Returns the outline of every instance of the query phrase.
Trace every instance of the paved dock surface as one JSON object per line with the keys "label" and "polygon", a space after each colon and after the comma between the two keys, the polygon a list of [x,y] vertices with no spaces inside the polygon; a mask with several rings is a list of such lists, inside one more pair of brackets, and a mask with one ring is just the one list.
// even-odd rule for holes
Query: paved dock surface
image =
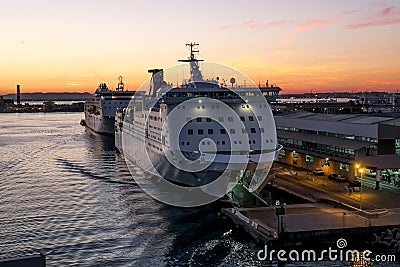
{"label": "paved dock surface", "polygon": [[[284,167],[283,171],[276,174],[272,184],[272,186],[285,190],[294,192],[317,201],[320,199],[330,199],[360,208],[360,192],[353,192],[350,194],[348,190],[344,190],[347,183],[343,183],[327,179],[327,176],[318,176],[314,175],[310,172],[303,171],[294,169],[294,170],[287,169]],[[362,190],[362,209],[366,209],[370,210],[388,208],[386,209],[400,208],[400,191],[384,189],[380,190],[374,190],[374,185],[370,183],[364,182]]]}
{"label": "paved dock surface", "polygon": [[308,204],[297,204],[285,205],[285,214],[280,216],[280,223],[276,214],[276,206],[268,207],[244,208],[231,208],[221,210],[224,214],[233,220],[235,224],[240,225],[252,236],[258,240],[265,241],[277,240],[283,235],[301,238],[318,235],[334,235],[338,233],[354,233],[358,234],[382,228],[400,226],[400,191],[392,190],[373,190],[374,184],[364,184],[361,192],[350,192],[346,188],[347,183],[330,180],[325,176],[317,176],[305,171],[288,169],[283,167],[268,186],[274,188],[303,199]]}

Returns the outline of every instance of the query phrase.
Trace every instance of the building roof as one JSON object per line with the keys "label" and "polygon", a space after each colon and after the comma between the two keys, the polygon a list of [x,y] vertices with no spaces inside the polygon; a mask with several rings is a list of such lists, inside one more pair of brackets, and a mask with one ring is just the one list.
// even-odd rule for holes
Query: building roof
{"label": "building roof", "polygon": [[277,130],[278,137],[283,138],[289,138],[304,141],[322,144],[341,147],[357,150],[362,148],[371,146],[373,143],[368,142],[350,139],[338,138],[320,135],[303,133],[286,131],[282,130]]}
{"label": "building roof", "polygon": [[400,155],[377,155],[375,156],[369,156],[357,157],[357,161],[361,164],[365,166],[372,167],[379,169],[399,169]]}
{"label": "building roof", "polygon": [[293,112],[284,114],[276,115],[277,118],[300,119],[315,121],[321,121],[340,122],[354,124],[361,124],[368,125],[380,123],[391,123],[391,121],[400,121],[400,113],[393,113],[371,114],[327,114],[315,113],[303,111],[299,111],[297,112]]}

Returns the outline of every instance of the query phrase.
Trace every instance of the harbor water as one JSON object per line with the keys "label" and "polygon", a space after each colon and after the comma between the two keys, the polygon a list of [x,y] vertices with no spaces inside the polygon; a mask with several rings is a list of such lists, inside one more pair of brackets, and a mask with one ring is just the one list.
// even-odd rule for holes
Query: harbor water
{"label": "harbor water", "polygon": [[255,252],[259,249],[251,240],[225,233],[230,229],[226,222],[218,219],[218,205],[209,205],[201,208],[185,209],[171,207],[153,200],[136,185],[121,155],[115,151],[113,138],[96,134],[79,125],[82,113],[25,113],[23,114],[0,114],[0,259],[10,257],[34,254],[40,252],[46,256],[48,266],[167,266],[194,265],[213,266],[217,265],[236,266],[257,265]]}
{"label": "harbor water", "polygon": [[[263,248],[226,220],[218,218],[219,207],[217,203],[197,208],[175,208],[155,201],[137,186],[128,169],[122,156],[115,151],[113,138],[96,134],[79,125],[82,113],[27,113],[23,114],[0,114],[0,259],[42,253],[46,256],[47,266],[271,266],[271,262],[257,261],[257,252]],[[344,266],[339,262],[315,263],[291,263],[284,266]]]}

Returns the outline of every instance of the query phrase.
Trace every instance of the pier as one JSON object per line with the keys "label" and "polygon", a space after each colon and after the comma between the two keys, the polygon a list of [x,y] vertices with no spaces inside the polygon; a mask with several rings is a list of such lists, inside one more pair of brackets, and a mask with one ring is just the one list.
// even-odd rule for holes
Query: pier
{"label": "pier", "polygon": [[[400,211],[398,207],[399,193],[386,190],[374,190],[372,185],[366,184],[363,188],[363,198],[360,197],[361,192],[350,192],[345,189],[347,183],[340,183],[336,181],[328,180],[326,176],[315,176],[305,171],[285,169],[281,172],[277,173],[271,183],[267,184],[263,193],[271,196],[274,192],[279,191],[292,196],[303,204],[296,204],[292,203],[284,204],[283,200],[272,197],[272,202],[277,205],[262,207],[253,207],[249,208],[241,207],[226,208],[222,209],[223,217],[231,219],[236,225],[241,227],[256,240],[263,243],[274,242],[282,242],[290,244],[305,240],[314,240],[323,238],[327,240],[337,238],[339,236],[353,238],[384,231],[389,228],[399,227],[400,223]],[[364,204],[360,210],[360,198]]]}

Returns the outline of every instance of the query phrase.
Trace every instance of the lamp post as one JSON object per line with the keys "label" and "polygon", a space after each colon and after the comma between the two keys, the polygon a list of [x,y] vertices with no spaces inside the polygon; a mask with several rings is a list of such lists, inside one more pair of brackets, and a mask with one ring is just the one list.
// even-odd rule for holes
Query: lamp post
{"label": "lamp post", "polygon": [[355,179],[357,179],[358,173],[359,167],[360,169],[360,164],[356,163],[358,164],[355,164]]}
{"label": "lamp post", "polygon": [[362,180],[364,169],[362,168],[359,169],[360,175],[360,209],[362,212],[362,199],[363,201],[362,196]]}

